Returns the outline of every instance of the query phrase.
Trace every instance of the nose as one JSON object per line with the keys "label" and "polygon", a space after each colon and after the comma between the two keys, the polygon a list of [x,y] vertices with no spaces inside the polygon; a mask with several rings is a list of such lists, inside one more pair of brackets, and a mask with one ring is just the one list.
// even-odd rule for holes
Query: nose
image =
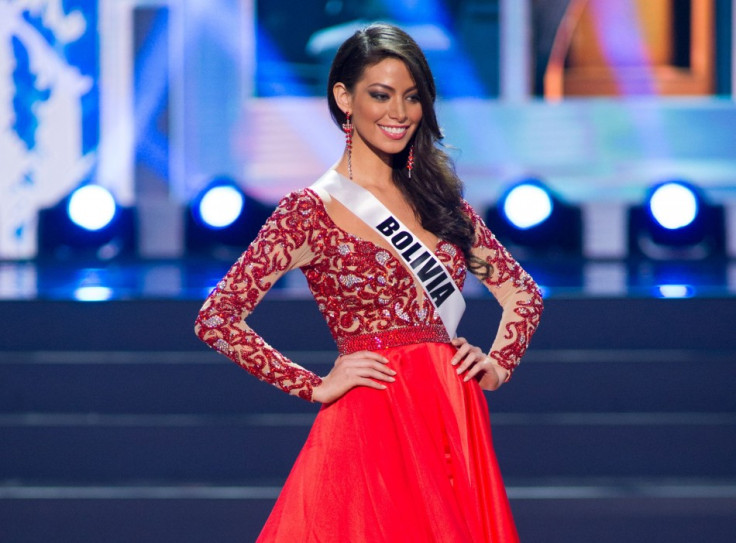
{"label": "nose", "polygon": [[402,123],[407,118],[406,109],[404,101],[401,97],[394,97],[391,101],[389,110],[389,114],[390,118],[394,119]]}

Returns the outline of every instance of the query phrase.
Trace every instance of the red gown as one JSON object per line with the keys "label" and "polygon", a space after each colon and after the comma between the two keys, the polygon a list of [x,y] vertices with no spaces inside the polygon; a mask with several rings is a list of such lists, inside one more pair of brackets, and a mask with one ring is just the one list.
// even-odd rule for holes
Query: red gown
{"label": "red gown", "polygon": [[[300,268],[342,354],[367,349],[383,353],[397,374],[385,391],[359,386],[320,410],[308,438],[259,537],[258,542],[311,543],[423,543],[516,542],[518,538],[491,441],[490,424],[486,400],[476,381],[464,382],[449,363],[455,351],[432,304],[397,257],[390,250],[341,230],[330,218],[319,195],[309,188],[286,195],[256,238],[206,300],[198,316],[195,330],[200,338],[257,377],[295,395],[311,401],[312,388],[322,382],[318,376],[286,358],[254,332],[244,321],[276,280],[288,270]],[[491,264],[491,275],[483,280],[504,309],[490,355],[497,363],[513,372],[538,324],[543,304],[536,285],[499,243],[468,204],[464,206],[475,227],[473,254]],[[434,251],[462,289],[467,268],[461,250],[442,240]]]}

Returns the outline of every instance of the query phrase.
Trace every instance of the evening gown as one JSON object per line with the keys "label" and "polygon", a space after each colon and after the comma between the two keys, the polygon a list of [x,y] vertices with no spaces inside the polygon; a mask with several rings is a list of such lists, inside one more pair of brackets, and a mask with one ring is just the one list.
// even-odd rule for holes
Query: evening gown
{"label": "evening gown", "polygon": [[[310,543],[494,543],[519,541],[492,445],[488,408],[477,381],[464,382],[449,362],[455,351],[436,310],[399,258],[387,247],[355,236],[338,227],[328,214],[320,194],[309,188],[286,195],[249,247],[210,294],[197,317],[196,330],[201,339],[259,378],[308,401],[321,378],[291,361],[267,343],[244,322],[279,276],[292,269],[300,267],[341,354],[370,349],[385,356],[397,374],[385,391],[357,386],[333,403],[323,405],[257,542]],[[535,282],[510,256],[466,202],[463,208],[475,226],[474,255],[490,264],[491,275],[481,279],[504,308],[490,355],[497,363],[513,372],[537,326],[543,302]],[[451,243],[440,240],[434,251],[461,289],[467,269],[463,253]]]}

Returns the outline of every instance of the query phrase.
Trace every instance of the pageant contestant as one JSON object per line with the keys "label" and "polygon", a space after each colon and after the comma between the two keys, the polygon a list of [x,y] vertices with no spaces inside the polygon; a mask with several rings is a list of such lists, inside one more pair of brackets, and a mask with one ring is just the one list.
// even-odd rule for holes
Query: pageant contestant
{"label": "pageant contestant", "polygon": [[[394,26],[376,23],[352,35],[338,50],[329,75],[328,99],[331,115],[345,133],[346,147],[340,161],[310,187],[286,195],[253,242],[206,300],[196,321],[197,336],[259,378],[301,398],[324,404],[259,538],[259,542],[308,543],[423,543],[516,542],[518,538],[491,442],[489,418],[483,390],[495,390],[511,376],[539,322],[543,302],[535,283],[504,249],[461,196],[461,186],[448,157],[438,146],[441,135],[434,109],[435,85],[424,55],[411,37]],[[293,268],[301,268],[340,353],[328,375],[321,377],[294,363],[268,344],[244,322],[276,280]],[[467,270],[479,277],[504,308],[489,354],[454,334],[465,305],[461,292]]]}

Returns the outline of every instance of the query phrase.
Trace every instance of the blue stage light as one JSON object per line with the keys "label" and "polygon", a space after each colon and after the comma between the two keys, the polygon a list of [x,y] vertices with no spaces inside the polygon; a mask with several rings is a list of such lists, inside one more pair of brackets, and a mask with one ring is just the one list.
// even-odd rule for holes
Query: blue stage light
{"label": "blue stage light", "polygon": [[230,185],[221,185],[212,187],[204,193],[198,205],[198,213],[203,223],[210,228],[217,229],[225,228],[233,224],[240,216],[244,208],[245,200],[242,192],[234,186]]}
{"label": "blue stage light", "polygon": [[661,226],[669,230],[675,230],[687,227],[695,221],[699,211],[699,198],[693,189],[684,183],[676,182],[666,182],[656,187],[652,192],[647,203],[649,211],[656,222]]}
{"label": "blue stage light", "polygon": [[725,256],[725,218],[723,206],[708,203],[702,190],[690,183],[679,179],[675,179],[657,184],[650,188],[642,204],[630,208],[628,213],[629,241],[630,256],[659,260],[699,260],[707,258],[719,258]]}
{"label": "blue stage light", "polygon": [[502,203],[503,212],[509,223],[517,228],[524,230],[540,225],[549,218],[553,210],[553,202],[548,191],[538,182],[524,181],[511,189],[504,197]]}
{"label": "blue stage light", "polygon": [[217,258],[230,259],[240,254],[257,233],[262,225],[272,212],[275,206],[263,204],[242,190],[234,180],[226,176],[218,176],[206,185],[188,207],[185,229],[185,245],[189,253],[204,254]]}
{"label": "blue stage light", "polygon": [[74,290],[73,295],[74,299],[78,301],[88,301],[92,302],[101,301],[106,301],[112,299],[114,292],[110,287],[102,286],[83,286]]}
{"label": "blue stage light", "polygon": [[510,186],[493,207],[489,207],[485,215],[486,222],[499,240],[510,248],[516,257],[527,260],[539,257],[575,257],[580,255],[582,250],[582,230],[580,209],[563,201],[548,188],[541,180],[534,178],[526,178]]}
{"label": "blue stage light", "polygon": [[135,209],[119,206],[108,190],[96,184],[84,184],[53,206],[39,210],[38,225],[38,258],[50,257],[64,259],[81,258],[99,260],[109,260],[115,258],[135,255],[137,236]]}
{"label": "blue stage light", "polygon": [[89,231],[98,231],[108,226],[112,221],[115,216],[117,208],[115,201],[111,193],[104,188],[98,185],[86,185],[73,192],[68,201],[67,210],[70,220],[76,225]]}
{"label": "blue stage light", "polygon": [[689,298],[694,296],[694,289],[692,285],[678,284],[664,284],[656,286],[656,296],[663,298]]}

